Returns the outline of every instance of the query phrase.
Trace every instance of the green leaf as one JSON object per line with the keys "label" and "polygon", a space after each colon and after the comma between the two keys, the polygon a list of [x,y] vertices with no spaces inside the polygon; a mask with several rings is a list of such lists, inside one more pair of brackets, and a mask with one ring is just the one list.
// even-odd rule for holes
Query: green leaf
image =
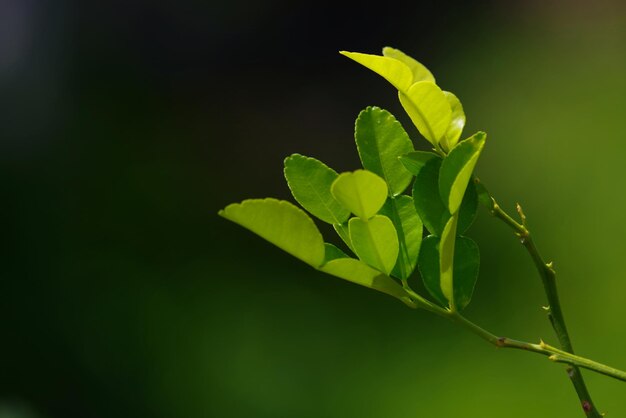
{"label": "green leaf", "polygon": [[454,213],[458,210],[475,166],[485,143],[486,134],[482,132],[478,133],[467,139],[459,143],[446,157],[441,165],[439,179],[439,192],[442,199],[450,213]]}
{"label": "green leaf", "polygon": [[413,82],[413,74],[411,70],[405,63],[393,58],[376,55],[344,51],[340,51],[340,53],[380,75],[393,85],[397,89],[401,91],[407,91]]}
{"label": "green leaf", "polygon": [[454,311],[456,308],[454,301],[454,280],[453,271],[454,255],[456,236],[456,231],[458,219],[458,214],[454,214],[447,222],[442,233],[439,249],[440,259],[440,284],[442,292],[449,302],[450,309]]}
{"label": "green leaf", "polygon": [[448,302],[445,296],[443,295],[440,284],[439,247],[440,238],[434,235],[430,235],[422,241],[418,261],[418,268],[424,284],[426,288],[440,306],[446,307],[448,306]]}
{"label": "green leaf", "polygon": [[457,234],[461,235],[466,232],[473,223],[476,217],[478,208],[478,197],[476,187],[473,181],[469,183],[459,210],[459,216]]}
{"label": "green leaf", "polygon": [[416,307],[406,292],[395,280],[370,267],[361,261],[350,258],[341,258],[330,261],[320,268],[321,271],[363,286],[383,292],[399,299],[409,306]]}
{"label": "green leaf", "polygon": [[359,114],[355,126],[355,137],[359,155],[364,168],[382,177],[387,183],[390,196],[395,196],[403,192],[410,183],[412,176],[397,158],[413,150],[413,145],[408,135],[398,121],[388,111],[375,107],[368,107]]}
{"label": "green leaf", "polygon": [[480,255],[478,246],[474,241],[467,237],[459,236],[456,240],[455,250],[454,273],[454,285],[455,301],[457,309],[461,310],[465,308],[471,300],[476,282],[478,277],[480,261]]}
{"label": "green leaf", "polygon": [[438,180],[440,169],[442,162],[441,158],[437,157],[427,161],[417,175],[413,187],[413,197],[415,208],[425,227],[434,235],[441,236],[444,226],[450,216],[439,195]]}
{"label": "green leaf", "polygon": [[[480,256],[478,247],[474,241],[467,237],[457,236],[455,246],[455,256],[453,272],[454,274],[454,289],[455,305],[459,311],[464,309],[470,302],[478,275],[480,260]],[[430,235],[423,240],[420,252],[418,266],[422,279],[427,290],[440,305],[445,307],[448,306],[448,302],[441,289],[440,283],[439,266],[439,246],[440,238],[433,235]]]}
{"label": "green leaf", "polygon": [[440,141],[444,136],[451,122],[452,112],[448,101],[442,90],[435,84],[429,81],[421,81],[412,85],[406,93],[400,91],[398,96],[403,107],[421,134],[432,144],[437,147]]}
{"label": "green leaf", "polygon": [[400,156],[399,159],[400,161],[408,171],[414,175],[417,175],[424,165],[429,161],[434,158],[441,159],[441,157],[435,153],[422,151],[414,151]]}
{"label": "green leaf", "polygon": [[330,191],[331,185],[338,176],[336,172],[318,160],[298,154],[294,154],[284,160],[284,173],[290,189],[295,199],[302,207],[321,220],[330,224],[342,223],[348,219],[350,212],[341,206],[341,204],[335,200]]}
{"label": "green leaf", "polygon": [[407,279],[415,269],[422,239],[423,231],[422,223],[417,213],[411,197],[403,195],[393,198],[388,198],[386,202],[381,209],[380,213],[390,218],[393,223],[397,233],[399,245],[399,254],[395,265],[392,271],[392,275],[401,279]]}
{"label": "green leaf", "polygon": [[[451,216],[441,200],[439,193],[439,177],[442,160],[438,155],[430,153],[423,153],[426,162],[417,173],[413,188],[413,194],[414,204],[419,216],[430,233],[441,237],[444,226]],[[471,226],[476,216],[477,210],[477,200],[476,191],[473,186],[468,188],[461,205],[459,212],[458,230],[460,234],[464,232]],[[414,164],[415,168],[419,163],[412,163],[422,157],[413,155],[417,153],[412,153],[406,156],[412,158],[410,163],[406,162],[408,159],[401,159],[406,164]]]}
{"label": "green leaf", "polygon": [[335,199],[351,212],[363,219],[368,219],[377,213],[386,200],[388,190],[385,181],[374,173],[364,170],[357,170],[353,172],[342,173],[331,185],[331,192]]}
{"label": "green leaf", "polygon": [[422,64],[413,58],[409,56],[400,50],[389,47],[384,47],[382,51],[384,56],[396,59],[402,62],[408,66],[411,70],[413,75],[413,83],[426,80],[427,81],[435,82],[435,79],[431,72]]}
{"label": "green leaf", "polygon": [[355,252],[359,258],[367,264],[389,276],[396,262],[398,256],[399,248],[397,233],[391,220],[385,216],[381,215],[377,215],[366,221],[360,218],[350,218],[349,225],[350,238]]}
{"label": "green leaf", "polygon": [[219,215],[246,228],[292,255],[310,265],[317,268],[323,263],[325,252],[324,242],[320,233],[312,220],[305,212],[288,202],[275,199],[269,198],[265,199],[251,199],[229,205],[224,209],[218,212]]}
{"label": "green leaf", "polygon": [[334,245],[329,243],[324,243],[325,249],[325,255],[323,264],[325,264],[329,262],[330,261],[341,258],[351,258],[347,255],[340,249]]}
{"label": "green leaf", "polygon": [[451,92],[443,91],[444,94],[451,108],[452,114],[451,122],[446,132],[444,144],[444,149],[448,151],[454,148],[460,137],[466,122],[465,114],[460,100]]}

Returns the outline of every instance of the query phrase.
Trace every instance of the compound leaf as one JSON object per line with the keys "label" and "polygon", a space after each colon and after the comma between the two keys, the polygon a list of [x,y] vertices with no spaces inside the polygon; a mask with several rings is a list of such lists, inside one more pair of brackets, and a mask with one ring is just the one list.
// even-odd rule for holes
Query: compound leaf
{"label": "compound leaf", "polygon": [[251,199],[229,205],[217,213],[221,216],[246,228],[297,258],[316,268],[323,264],[325,253],[324,243],[320,233],[312,220],[305,212],[289,202],[268,198],[266,199]]}
{"label": "compound leaf", "polygon": [[393,58],[383,56],[344,51],[340,51],[340,53],[380,75],[393,85],[397,89],[401,91],[407,91],[413,82],[413,74],[410,68],[403,62]]}
{"label": "compound leaf", "polygon": [[384,56],[396,59],[404,63],[410,68],[413,75],[413,83],[426,80],[427,81],[435,82],[435,79],[433,75],[424,65],[420,63],[416,60],[403,52],[397,49],[390,47],[384,47],[382,51],[383,55]]}
{"label": "compound leaf", "polygon": [[479,132],[471,137],[459,143],[446,157],[441,165],[439,179],[439,191],[441,198],[451,214],[458,210],[475,166],[485,143],[486,135],[484,132]]}
{"label": "compound leaf", "polygon": [[399,247],[398,239],[396,231],[392,222],[388,217],[381,215],[376,215],[367,221],[360,218],[350,218],[349,225],[350,238],[355,252],[362,261],[387,275],[391,273],[398,257]]}
{"label": "compound leaf", "polygon": [[421,134],[432,144],[437,147],[440,141],[444,136],[450,124],[452,116],[452,112],[448,100],[441,89],[435,83],[428,81],[421,81],[414,84],[405,92],[400,91],[398,96],[403,107]]}
{"label": "compound leaf", "polygon": [[384,203],[386,199],[388,190],[387,185],[384,180],[372,172],[364,170],[357,170],[353,172],[349,172],[340,174],[331,186],[331,192],[335,199],[351,212],[363,219],[367,219],[375,215]]}
{"label": "compound leaf", "polygon": [[392,275],[401,279],[407,279],[415,269],[422,239],[423,231],[422,222],[417,213],[411,197],[405,195],[401,195],[395,198],[388,198],[381,210],[380,213],[390,218],[394,225],[397,233],[399,245],[399,254],[395,265],[392,271]]}
{"label": "compound leaf", "polygon": [[400,123],[388,111],[375,107],[368,107],[359,114],[355,126],[355,138],[359,155],[364,168],[382,177],[387,183],[389,196],[395,196],[403,192],[409,184],[412,178],[411,173],[407,171],[397,157],[413,150],[412,142]]}
{"label": "compound leaf", "polygon": [[298,154],[294,154],[285,159],[284,164],[284,174],[292,194],[297,202],[305,209],[313,215],[325,222],[333,224],[342,223],[348,219],[350,212],[334,199],[330,191],[331,186],[333,182],[338,176],[336,172],[318,160]]}

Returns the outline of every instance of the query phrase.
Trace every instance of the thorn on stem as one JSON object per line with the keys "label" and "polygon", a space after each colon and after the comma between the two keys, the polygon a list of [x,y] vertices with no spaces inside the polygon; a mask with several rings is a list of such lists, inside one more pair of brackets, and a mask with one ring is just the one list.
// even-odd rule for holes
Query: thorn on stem
{"label": "thorn on stem", "polygon": [[516,203],[516,210],[520,217],[523,226],[526,227],[526,217],[520,204],[518,203]]}

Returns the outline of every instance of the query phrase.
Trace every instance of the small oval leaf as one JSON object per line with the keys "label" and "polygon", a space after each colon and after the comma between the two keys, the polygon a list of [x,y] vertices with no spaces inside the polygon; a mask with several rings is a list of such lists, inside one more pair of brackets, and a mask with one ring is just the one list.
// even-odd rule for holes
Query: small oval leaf
{"label": "small oval leaf", "polygon": [[390,196],[395,196],[403,192],[409,184],[412,178],[411,173],[407,171],[397,157],[413,150],[413,145],[408,135],[399,122],[388,111],[375,107],[368,107],[359,114],[355,124],[355,139],[359,155],[364,168],[382,177],[387,183]]}
{"label": "small oval leaf", "polygon": [[351,212],[363,219],[368,219],[377,213],[386,200],[388,189],[384,180],[372,172],[364,170],[357,170],[353,172],[342,173],[331,185],[331,192],[335,199]]}
{"label": "small oval leaf", "polygon": [[366,221],[360,218],[350,218],[349,225],[350,239],[356,254],[362,261],[387,275],[391,273],[398,257],[399,247],[397,233],[391,220],[385,216],[381,215],[377,215]]}
{"label": "small oval leaf", "polygon": [[443,91],[444,94],[451,108],[452,116],[450,124],[445,134],[444,149],[448,151],[454,148],[458,142],[466,122],[466,117],[460,100],[451,92]]}
{"label": "small oval leaf", "polygon": [[398,236],[399,248],[399,252],[397,260],[392,272],[392,276],[402,279],[407,279],[412,273],[416,266],[422,240],[423,230],[422,222],[417,213],[411,197],[404,195],[393,198],[388,198],[385,204],[381,209],[380,213],[390,218],[394,225]]}
{"label": "small oval leaf", "polygon": [[316,268],[324,262],[325,249],[322,236],[312,220],[305,212],[289,202],[268,198],[266,199],[251,199],[229,205],[217,213],[221,216],[246,228],[285,251]]}
{"label": "small oval leaf", "polygon": [[412,83],[420,81],[430,81],[434,83],[435,79],[432,73],[422,64],[413,58],[401,51],[397,49],[390,47],[384,47],[382,51],[383,55],[384,56],[396,59],[402,62],[408,66],[412,70],[413,78]]}
{"label": "small oval leaf", "polygon": [[338,176],[336,172],[318,160],[298,154],[294,154],[285,159],[284,164],[284,174],[292,194],[297,202],[305,209],[313,215],[325,222],[333,224],[338,223],[342,223],[348,219],[350,212],[334,199],[330,191],[331,185]]}
{"label": "small oval leaf", "polygon": [[413,82],[413,74],[411,70],[405,63],[393,58],[376,55],[344,51],[340,51],[340,53],[380,75],[393,85],[397,89],[401,91],[407,91]]}
{"label": "small oval leaf", "polygon": [[416,307],[410,297],[402,287],[393,279],[372,268],[361,261],[350,258],[341,258],[330,261],[319,269],[326,273],[372,289],[374,289],[398,298],[410,307]]}
{"label": "small oval leaf", "polygon": [[450,124],[452,116],[452,112],[448,101],[442,90],[435,84],[429,81],[421,81],[412,85],[406,93],[399,92],[399,97],[401,104],[421,134],[432,144],[437,147],[440,141],[444,136]]}
{"label": "small oval leaf", "polygon": [[441,165],[439,179],[439,192],[442,199],[450,213],[454,213],[458,210],[475,166],[485,143],[486,135],[484,132],[479,132],[471,137],[459,143],[446,157]]}

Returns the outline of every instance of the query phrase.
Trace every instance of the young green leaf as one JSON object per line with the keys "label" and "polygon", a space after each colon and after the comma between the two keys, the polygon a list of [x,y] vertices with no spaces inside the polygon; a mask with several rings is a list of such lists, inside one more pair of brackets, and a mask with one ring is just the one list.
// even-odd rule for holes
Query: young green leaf
{"label": "young green leaf", "polygon": [[434,235],[441,236],[445,224],[450,216],[439,195],[438,178],[442,161],[440,157],[436,156],[425,163],[422,168],[417,174],[413,187],[413,197],[415,208],[425,227]]}
{"label": "young green leaf", "polygon": [[[470,302],[478,275],[480,260],[480,256],[478,247],[474,241],[467,237],[457,236],[455,246],[455,257],[453,270],[454,282],[454,291],[455,305],[458,310],[464,309]],[[439,246],[440,238],[433,235],[430,235],[423,240],[420,252],[418,265],[421,276],[425,286],[428,291],[439,304],[444,307],[448,306],[448,302],[441,289],[439,269]]]}
{"label": "young green leaf", "polygon": [[439,249],[440,257],[440,284],[442,292],[449,302],[450,309],[454,311],[456,307],[454,299],[454,280],[453,271],[454,255],[458,217],[458,213],[451,216],[451,217],[446,224],[442,233]]}
{"label": "young green leaf", "polygon": [[229,205],[217,213],[221,216],[246,228],[297,258],[316,268],[324,262],[325,249],[322,236],[312,220],[305,212],[288,202],[275,199],[268,198],[266,199],[251,199]]}
{"label": "young green leaf", "polygon": [[407,279],[415,269],[422,239],[423,231],[422,223],[417,213],[411,197],[405,195],[401,195],[395,198],[388,198],[379,213],[390,218],[394,225],[398,236],[399,248],[399,254],[395,265],[392,271],[392,275],[401,279]]}
{"label": "young green leaf", "polygon": [[444,91],[443,93],[448,101],[451,108],[452,114],[451,122],[446,132],[445,138],[442,142],[446,151],[453,149],[457,143],[459,139],[466,122],[466,117],[460,100],[451,92]]}
{"label": "young green leaf", "polygon": [[372,268],[361,261],[350,258],[339,258],[331,261],[322,266],[320,270],[326,273],[369,288],[374,289],[398,298],[410,307],[416,307],[407,293],[395,280]]}
{"label": "young green leaf", "polygon": [[362,261],[387,275],[391,273],[398,257],[399,247],[398,239],[396,231],[392,222],[388,217],[381,215],[376,215],[367,221],[360,218],[351,218],[349,224],[350,238],[355,252]]}
{"label": "young green leaf", "polygon": [[450,105],[442,90],[435,84],[429,81],[421,81],[412,85],[406,93],[400,91],[398,96],[403,107],[419,131],[433,146],[437,147],[440,141],[444,136],[451,122],[452,114]]}
{"label": "young green leaf", "polygon": [[441,159],[441,157],[433,152],[418,151],[414,151],[400,156],[399,159],[400,161],[408,171],[414,175],[417,175],[424,165],[429,161],[434,158]]}
{"label": "young green leaf", "polygon": [[372,172],[364,170],[355,170],[357,171],[343,173],[335,180],[331,186],[331,192],[335,199],[343,205],[348,210],[364,220],[368,219],[377,213],[386,200],[388,190],[387,185],[384,180]]}
{"label": "young green leaf", "polygon": [[442,199],[450,213],[455,213],[459,208],[469,181],[479,156],[485,144],[486,134],[482,132],[478,133],[467,139],[459,143],[446,157],[441,165],[439,179],[439,192]]}
{"label": "young green leaf", "polygon": [[336,172],[318,160],[298,154],[294,154],[285,159],[284,164],[284,174],[290,189],[295,199],[302,207],[321,220],[330,224],[342,223],[348,219],[350,212],[334,199],[330,191],[331,186],[333,182],[338,176]]}
{"label": "young green leaf", "polygon": [[347,255],[340,249],[334,245],[329,243],[324,243],[325,249],[325,255],[323,263],[324,264],[328,263],[330,261],[341,258],[349,258],[349,256]]}
{"label": "young green leaf", "polygon": [[412,84],[419,81],[430,81],[434,83],[435,79],[431,72],[422,64],[413,58],[409,56],[400,50],[389,47],[384,47],[382,51],[383,55],[384,56],[396,59],[404,63],[411,69],[413,76]]}
{"label": "young green leaf", "polygon": [[355,126],[355,139],[359,155],[364,168],[382,177],[387,183],[390,196],[395,196],[403,192],[410,183],[412,176],[404,167],[397,157],[413,150],[413,145],[408,135],[398,121],[388,111],[375,107],[368,107],[359,114]]}
{"label": "young green leaf", "polygon": [[403,62],[393,58],[376,55],[344,51],[340,51],[340,53],[380,75],[393,85],[397,89],[401,91],[407,91],[413,82],[413,74],[410,68]]}

